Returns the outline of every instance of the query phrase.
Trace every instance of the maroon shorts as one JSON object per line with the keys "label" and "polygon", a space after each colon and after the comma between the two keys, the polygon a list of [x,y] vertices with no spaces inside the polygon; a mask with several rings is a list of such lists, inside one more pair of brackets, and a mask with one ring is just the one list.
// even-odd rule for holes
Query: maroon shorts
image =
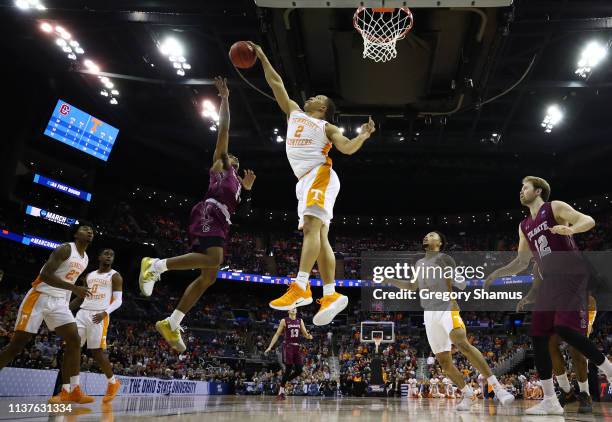
{"label": "maroon shorts", "polygon": [[[220,238],[223,240],[227,239],[230,225],[225,216],[219,207],[213,203],[202,201],[193,206],[190,216],[190,221],[188,230],[189,244],[190,248],[195,251],[202,248],[196,248],[201,244],[207,244],[203,238]],[[219,246],[215,244],[209,246]]]}
{"label": "maroon shorts", "polygon": [[283,344],[283,363],[286,365],[298,365],[303,366],[303,357],[299,345],[289,344]]}
{"label": "maroon shorts", "polygon": [[543,281],[538,293],[532,314],[531,322],[530,335],[535,336],[547,336],[554,335],[554,326],[563,326],[585,335],[588,326],[587,287],[588,278],[578,275],[567,275],[548,279],[548,281]]}

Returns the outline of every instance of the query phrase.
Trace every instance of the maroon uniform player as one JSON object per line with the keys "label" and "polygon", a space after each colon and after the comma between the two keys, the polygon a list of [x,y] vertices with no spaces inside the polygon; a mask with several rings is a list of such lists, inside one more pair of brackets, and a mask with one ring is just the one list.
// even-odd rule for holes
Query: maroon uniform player
{"label": "maroon uniform player", "polygon": [[212,164],[209,173],[210,178],[208,190],[202,201],[198,202],[191,211],[188,233],[191,253],[166,259],[155,259],[146,257],[142,259],[139,282],[141,293],[146,296],[151,296],[155,283],[166,270],[200,269],[201,275],[187,287],[177,307],[169,317],[156,323],[157,330],[176,351],[183,352],[186,348],[181,336],[180,324],[184,316],[195,304],[206,290],[215,282],[218,270],[223,260],[224,244],[228,234],[232,216],[241,200],[246,203],[250,198],[249,193],[255,180],[255,174],[250,170],[246,170],[243,179],[237,174],[239,163],[236,157],[228,153],[229,133],[229,91],[225,80],[217,76],[214,83],[222,100],[219,113],[218,136]]}
{"label": "maroon uniform player", "polygon": [[595,224],[593,218],[577,211],[568,204],[561,201],[548,202],[550,194],[550,185],[543,178],[529,176],[524,178],[520,196],[521,204],[529,208],[530,214],[519,226],[519,242],[517,258],[509,264],[493,272],[485,281],[485,288],[489,288],[493,281],[499,277],[517,274],[527,269],[532,256],[536,259],[542,278],[541,286],[538,290],[533,312],[530,333],[533,340],[536,366],[542,383],[544,398],[540,404],[526,410],[527,414],[541,415],[554,414],[563,414],[563,410],[555,393],[552,377],[552,363],[549,347],[550,337],[554,334],[576,349],[602,370],[608,379],[612,379],[612,364],[585,335],[587,302],[587,282],[590,274],[571,235],[585,232],[593,228]]}
{"label": "maroon uniform player", "polygon": [[281,335],[284,337],[282,355],[283,363],[285,367],[278,395],[279,400],[285,400],[285,384],[297,377],[302,373],[303,365],[303,358],[300,349],[300,343],[301,335],[307,339],[311,340],[313,338],[306,329],[303,321],[297,317],[297,309],[288,310],[288,318],[284,318],[280,321],[279,326],[271,341],[269,346],[264,353],[268,354]]}

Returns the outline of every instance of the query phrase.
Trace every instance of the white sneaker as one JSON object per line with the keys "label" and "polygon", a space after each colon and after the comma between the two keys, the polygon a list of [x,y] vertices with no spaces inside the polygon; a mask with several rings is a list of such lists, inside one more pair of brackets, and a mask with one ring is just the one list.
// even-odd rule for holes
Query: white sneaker
{"label": "white sneaker", "polygon": [[320,303],[320,308],[313,318],[313,325],[322,326],[331,323],[335,316],[343,310],[345,309],[348,304],[348,299],[347,297],[336,292],[331,295],[325,295],[320,299],[316,300],[319,305]]}
{"label": "white sneaker", "polygon": [[565,410],[561,406],[556,396],[552,397],[544,398],[540,403],[526,410],[525,413],[529,415],[563,415]]}
{"label": "white sneaker", "polygon": [[139,283],[141,294],[144,296],[151,296],[155,284],[160,278],[161,274],[157,272],[153,271],[152,267],[154,263],[158,259],[145,257],[141,261],[141,265],[139,279]]}
{"label": "white sneaker", "polygon": [[502,388],[496,388],[498,389],[494,389],[495,396],[503,406],[505,406],[511,403],[515,400],[515,398],[511,393],[506,390]]}
{"label": "white sneaker", "polygon": [[461,401],[456,407],[455,409],[458,411],[469,411],[472,405],[476,404],[477,399],[475,395],[469,396],[464,395]]}

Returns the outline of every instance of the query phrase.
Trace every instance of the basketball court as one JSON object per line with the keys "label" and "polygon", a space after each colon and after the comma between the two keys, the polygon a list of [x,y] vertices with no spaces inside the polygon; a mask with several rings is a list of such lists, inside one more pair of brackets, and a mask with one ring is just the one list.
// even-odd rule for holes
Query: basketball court
{"label": "basketball court", "polygon": [[[502,407],[492,402],[480,402],[472,407],[472,412],[455,412],[456,400],[439,399],[373,398],[320,398],[288,397],[286,401],[280,403],[270,396],[253,397],[235,396],[186,396],[182,397],[118,397],[111,406],[101,405],[99,401],[90,406],[75,406],[72,413],[50,416],[31,413],[23,414],[3,415],[0,420],[49,421],[98,421],[102,422],[142,420],[146,418],[163,418],[169,422],[178,421],[200,421],[204,419],[219,421],[249,420],[256,422],[275,420],[284,422],[313,421],[332,422],[349,420],[393,422],[410,420],[421,421],[473,422],[500,421],[536,421],[547,422],[568,420],[579,421],[612,420],[612,414],[606,405],[594,404],[592,415],[581,415],[569,408],[564,416],[525,416],[523,410],[533,405],[535,401],[518,401],[507,407]],[[47,403],[39,398],[2,398],[0,405],[4,410],[11,403]]]}

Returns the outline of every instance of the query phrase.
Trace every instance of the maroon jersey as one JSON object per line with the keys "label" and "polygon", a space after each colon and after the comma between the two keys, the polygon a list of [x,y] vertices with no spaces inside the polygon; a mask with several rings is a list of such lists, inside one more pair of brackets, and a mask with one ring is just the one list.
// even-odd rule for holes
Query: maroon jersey
{"label": "maroon jersey", "polygon": [[299,318],[293,320],[287,317],[288,318],[284,318],[285,323],[284,336],[284,344],[299,344],[301,336],[300,337],[301,329],[301,319]]}
{"label": "maroon jersey", "polygon": [[[539,266],[543,274],[552,266],[552,255],[553,251],[558,257],[554,260],[557,264],[571,255],[577,256],[578,248],[572,236],[561,235],[552,233],[549,229],[559,224],[556,220],[550,202],[545,202],[540,208],[535,218],[530,215],[521,222],[520,227]],[[572,252],[570,255],[566,252]]]}
{"label": "maroon jersey", "polygon": [[211,169],[209,173],[209,186],[204,198],[204,202],[208,199],[213,199],[226,206],[230,214],[233,214],[236,210],[237,206],[240,201],[241,183],[236,170],[230,166],[230,168],[221,172],[216,172]]}

